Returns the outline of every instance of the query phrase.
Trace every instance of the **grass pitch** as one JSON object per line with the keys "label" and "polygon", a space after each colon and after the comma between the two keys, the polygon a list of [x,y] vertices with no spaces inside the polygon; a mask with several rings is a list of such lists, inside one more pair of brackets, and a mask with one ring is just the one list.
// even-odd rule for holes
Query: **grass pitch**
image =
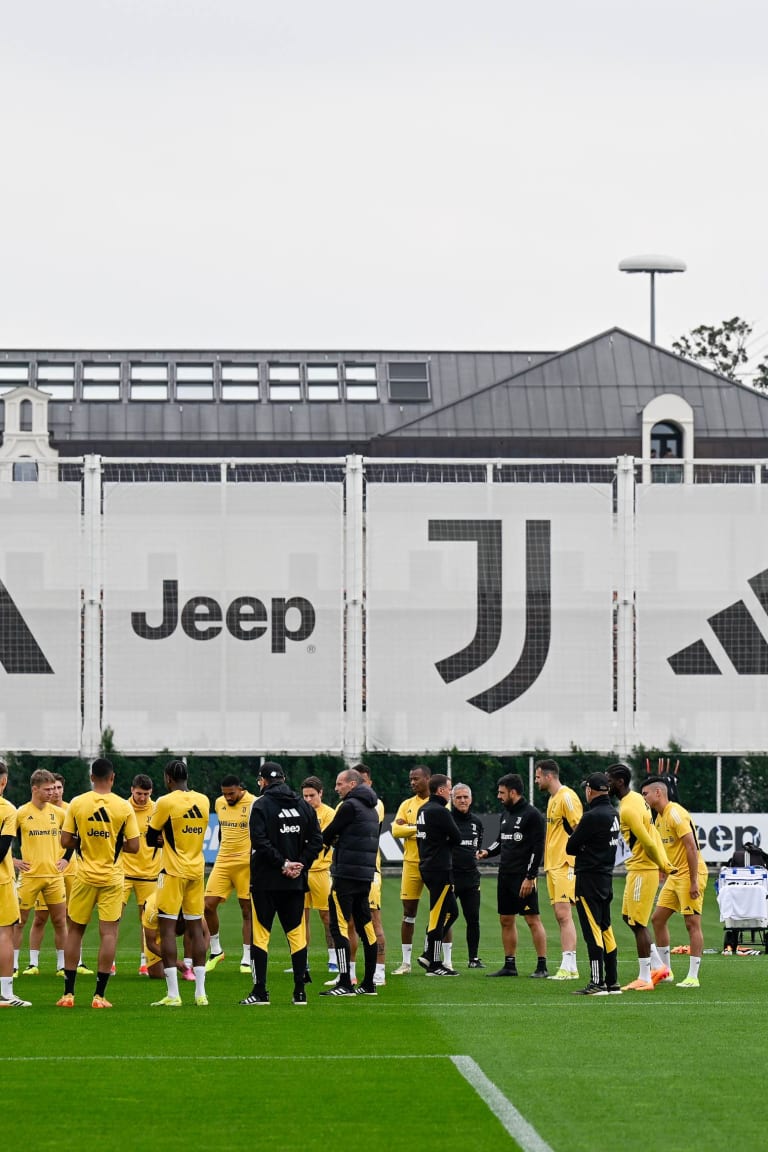
{"label": "grass pitch", "polygon": [[[319,920],[313,921],[312,969],[307,1008],[292,1006],[287,946],[279,930],[273,934],[269,981],[272,1003],[266,1008],[241,1008],[237,1001],[250,990],[250,978],[239,974],[239,910],[231,903],[222,907],[222,938],[229,956],[208,978],[209,1008],[194,1008],[192,985],[182,982],[182,1010],[152,1009],[149,1002],[164,995],[164,983],[138,977],[136,910],[130,905],[122,931],[117,973],[107,989],[113,1011],[92,1011],[93,977],[78,977],[77,1006],[72,1012],[54,1007],[62,985],[53,973],[52,941],[46,935],[40,977],[16,978],[16,989],[34,1008],[0,1013],[3,1132],[7,1145],[60,1150],[64,1142],[120,1150],[215,1148],[219,1152],[259,1149],[282,1152],[325,1150],[333,1142],[377,1152],[401,1149],[479,1152],[521,1148],[528,1152],[648,1152],[719,1152],[734,1140],[760,1148],[764,1131],[760,1051],[765,1041],[765,985],[768,957],[704,956],[700,991],[661,986],[652,993],[584,1000],[570,995],[572,985],[526,979],[534,964],[528,929],[521,925],[518,980],[488,980],[484,971],[467,971],[462,921],[457,925],[454,964],[462,973],[457,979],[427,979],[416,966],[411,977],[391,976],[400,959],[398,879],[385,880],[384,917],[388,940],[387,983],[377,998],[319,999],[327,960]],[[491,970],[502,962],[493,880],[485,879],[481,954]],[[621,983],[635,979],[637,963],[630,931],[618,923]],[[722,934],[711,882],[704,917],[705,946],[720,949]],[[559,958],[559,941],[551,911],[544,909],[552,970]],[[683,921],[673,917],[673,945],[686,943]],[[86,960],[95,965],[95,934],[86,936]],[[687,973],[687,957],[673,957],[678,978]],[[586,955],[580,943],[578,960],[586,983]],[[424,908],[417,921],[417,942],[422,939]],[[616,882],[616,920],[622,883]]]}

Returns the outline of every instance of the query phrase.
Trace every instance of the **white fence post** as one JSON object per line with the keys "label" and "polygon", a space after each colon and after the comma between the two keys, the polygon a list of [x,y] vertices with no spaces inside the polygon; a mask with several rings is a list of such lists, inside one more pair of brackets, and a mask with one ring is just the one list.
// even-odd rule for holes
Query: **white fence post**
{"label": "white fence post", "polygon": [[83,659],[83,682],[81,756],[90,760],[98,754],[101,738],[101,642],[103,563],[101,504],[102,461],[100,456],[85,456],[83,474],[83,600],[82,629]]}
{"label": "white fence post", "polygon": [[635,608],[636,561],[635,556],[635,457],[624,456],[617,459],[617,502],[616,527],[617,555],[616,666],[617,717],[616,750],[620,757],[627,758],[634,743]]}
{"label": "white fence post", "polygon": [[363,637],[364,530],[363,525],[363,458],[359,455],[347,456],[345,477],[346,511],[344,528],[345,624],[345,667],[344,671],[346,707],[343,716],[343,754],[346,762],[351,764],[361,759],[365,742],[365,731],[363,705]]}

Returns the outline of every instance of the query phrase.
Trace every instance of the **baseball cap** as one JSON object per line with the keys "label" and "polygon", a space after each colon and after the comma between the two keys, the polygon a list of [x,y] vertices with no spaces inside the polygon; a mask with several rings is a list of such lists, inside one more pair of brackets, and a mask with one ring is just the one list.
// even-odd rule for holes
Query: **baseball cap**
{"label": "baseball cap", "polygon": [[594,772],[582,782],[584,786],[588,786],[591,790],[599,792],[609,792],[609,779],[606,774],[599,772]]}
{"label": "baseball cap", "polygon": [[281,780],[285,779],[285,775],[281,766],[275,762],[267,761],[263,763],[259,772],[259,777],[266,780]]}

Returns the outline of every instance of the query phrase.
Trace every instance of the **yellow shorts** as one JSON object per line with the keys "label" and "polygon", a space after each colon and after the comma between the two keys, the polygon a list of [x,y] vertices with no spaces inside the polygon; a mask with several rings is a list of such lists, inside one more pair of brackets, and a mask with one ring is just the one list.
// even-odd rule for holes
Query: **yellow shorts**
{"label": "yellow shorts", "polygon": [[554,869],[550,869],[546,874],[548,894],[551,903],[575,903],[575,875],[574,870],[569,864]]}
{"label": "yellow shorts", "polygon": [[328,911],[328,907],[330,888],[330,869],[314,870],[310,869],[308,876],[309,889],[305,894],[304,909],[315,909],[319,911]]}
{"label": "yellow shorts", "polygon": [[100,922],[110,923],[119,921],[122,913],[123,881],[100,887],[84,882],[78,875],[73,881],[67,916],[75,923],[82,925],[89,924],[94,908],[98,908],[98,918]]}
{"label": "yellow shorts", "polygon": [[418,862],[404,861],[402,872],[400,898],[405,901],[417,901],[420,897],[424,888],[424,884],[422,879]]}
{"label": "yellow shorts", "polygon": [[125,877],[123,887],[123,904],[126,905],[129,900],[131,892],[135,892],[136,902],[139,907],[143,907],[149,897],[157,891],[157,879],[142,879],[129,877]]}
{"label": "yellow shorts", "polygon": [[58,874],[53,877],[30,877],[28,873],[21,873],[18,895],[20,909],[28,910],[34,907],[50,908],[52,906],[65,903],[66,895],[63,874]]}
{"label": "yellow shorts", "polygon": [[202,919],[204,911],[204,875],[192,878],[174,876],[161,872],[157,885],[157,903],[158,915],[176,919],[181,910],[186,919]]}
{"label": "yellow shorts", "polygon": [[19,912],[19,905],[17,893],[15,885],[13,881],[0,884],[0,927],[6,927],[18,923],[20,917]]}
{"label": "yellow shorts", "polygon": [[218,897],[226,901],[234,890],[239,900],[250,900],[250,861],[231,861],[221,860],[217,858],[205,888],[205,895]]}
{"label": "yellow shorts", "polygon": [[700,894],[696,900],[690,900],[690,880],[687,872],[667,877],[658,898],[658,907],[666,908],[684,915],[701,915],[703,906],[704,894],[708,879],[706,869],[699,869],[698,882]]}
{"label": "yellow shorts", "polygon": [[381,910],[381,897],[382,887],[381,874],[376,872],[372,881],[369,896],[369,907],[373,910]]}
{"label": "yellow shorts", "polygon": [[622,907],[622,914],[630,927],[639,926],[647,927],[650,920],[659,885],[659,875],[658,870],[647,870],[627,871]]}

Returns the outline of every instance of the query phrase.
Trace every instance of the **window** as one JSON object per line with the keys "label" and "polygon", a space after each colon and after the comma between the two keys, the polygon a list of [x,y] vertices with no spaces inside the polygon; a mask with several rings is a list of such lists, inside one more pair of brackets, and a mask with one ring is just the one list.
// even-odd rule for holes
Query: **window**
{"label": "window", "polygon": [[363,364],[345,363],[344,367],[345,381],[345,393],[347,401],[378,401],[377,373],[376,364]]}
{"label": "window", "polygon": [[225,401],[259,401],[260,397],[259,372],[259,364],[251,364],[223,365],[221,371],[221,398]]}
{"label": "window", "polygon": [[74,396],[74,364],[38,364],[37,383],[39,390],[44,391],[54,399],[59,400],[72,400]]}
{"label": "window", "polygon": [[683,465],[675,461],[681,461],[683,454],[683,439],[682,430],[673,423],[667,421],[656,423],[651,430],[652,483],[683,483]]}
{"label": "window", "polygon": [[83,365],[82,390],[82,399],[88,401],[119,401],[121,397],[120,376],[120,364],[99,364],[93,363]]}
{"label": "window", "polygon": [[339,366],[335,364],[307,364],[307,398],[311,401],[338,401],[340,397],[340,389]]}
{"label": "window", "polygon": [[30,400],[25,399],[20,402],[19,409],[19,431],[24,432],[31,432],[33,429],[33,415],[32,404]]}
{"label": "window", "polygon": [[389,399],[394,402],[424,402],[429,400],[429,383],[428,364],[424,362],[403,362],[388,362]]}
{"label": "window", "polygon": [[212,401],[214,397],[213,382],[213,365],[199,364],[178,364],[176,370],[176,396],[177,400],[198,401]]}
{"label": "window", "polygon": [[37,482],[38,478],[38,467],[36,462],[27,458],[23,458],[13,463],[12,477],[14,482]]}
{"label": "window", "polygon": [[29,366],[26,364],[14,364],[2,363],[0,366],[0,395],[4,394],[20,386],[27,385],[29,381]]}
{"label": "window", "polygon": [[269,376],[269,401],[301,401],[301,377],[299,364],[270,364],[268,368]]}
{"label": "window", "polygon": [[168,401],[168,366],[164,364],[160,365],[139,364],[131,364],[131,376],[130,399],[134,401]]}

